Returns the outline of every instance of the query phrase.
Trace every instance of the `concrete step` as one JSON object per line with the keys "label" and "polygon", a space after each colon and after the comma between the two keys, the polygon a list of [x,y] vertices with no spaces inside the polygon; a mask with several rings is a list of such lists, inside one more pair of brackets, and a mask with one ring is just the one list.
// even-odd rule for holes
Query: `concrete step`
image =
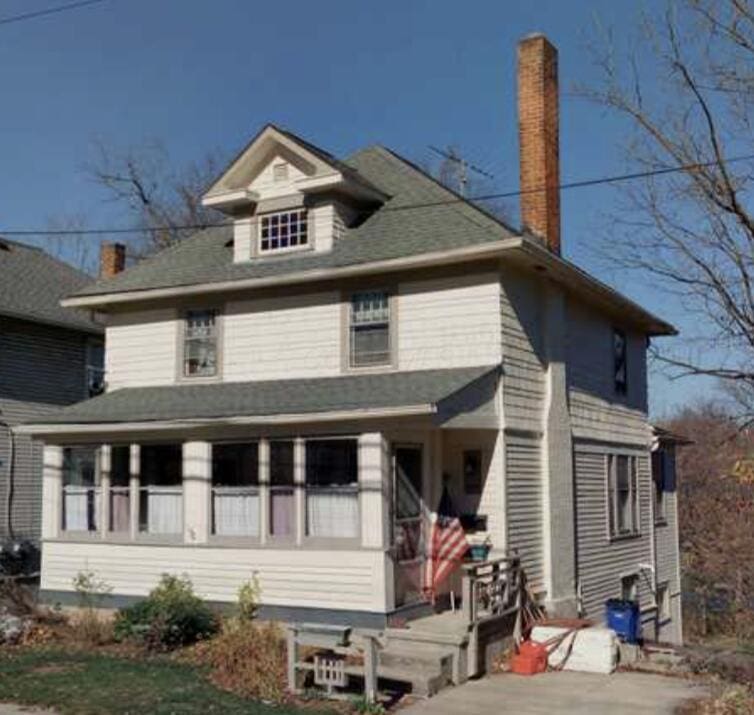
{"label": "concrete step", "polygon": [[410,627],[408,628],[386,628],[385,633],[389,643],[401,641],[401,642],[424,643],[457,647],[468,645],[469,637],[469,630],[444,632],[418,627]]}
{"label": "concrete step", "polygon": [[443,667],[452,665],[452,660],[454,656],[454,649],[445,646],[428,643],[401,641],[390,641],[385,649],[379,651],[379,661],[381,665],[390,666],[397,666],[410,665],[416,663]]}

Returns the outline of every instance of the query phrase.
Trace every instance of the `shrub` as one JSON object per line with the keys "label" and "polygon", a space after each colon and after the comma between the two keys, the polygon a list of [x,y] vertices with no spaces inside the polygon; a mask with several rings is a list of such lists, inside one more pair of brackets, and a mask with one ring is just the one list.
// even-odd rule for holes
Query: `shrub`
{"label": "shrub", "polygon": [[274,623],[251,623],[235,619],[226,622],[222,631],[217,637],[199,645],[193,655],[197,663],[210,666],[210,680],[217,686],[242,696],[279,702],[284,699],[286,687],[286,641],[280,628]]}
{"label": "shrub", "polygon": [[98,578],[94,571],[80,571],[72,580],[73,587],[77,594],[80,610],[73,620],[74,632],[79,640],[91,645],[97,645],[109,642],[112,638],[112,626],[109,618],[102,617],[98,611],[104,600],[112,591],[112,587],[103,580]]}
{"label": "shrub", "polygon": [[206,603],[194,593],[192,583],[186,576],[180,577],[163,573],[160,583],[152,590],[147,598],[119,611],[115,619],[114,632],[116,640],[135,640],[151,650],[168,650],[194,643],[198,640],[212,636],[218,629],[218,619]]}
{"label": "shrub", "polygon": [[259,600],[261,593],[261,589],[256,574],[254,574],[251,580],[244,583],[238,588],[238,616],[241,621],[247,622],[251,621],[256,617],[259,606]]}

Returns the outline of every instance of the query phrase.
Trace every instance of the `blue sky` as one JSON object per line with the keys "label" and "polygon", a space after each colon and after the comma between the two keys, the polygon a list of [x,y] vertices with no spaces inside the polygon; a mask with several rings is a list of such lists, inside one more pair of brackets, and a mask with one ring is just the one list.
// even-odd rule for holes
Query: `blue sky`
{"label": "blue sky", "polygon": [[[569,93],[574,83],[595,80],[586,47],[595,19],[619,29],[634,23],[641,8],[639,2],[582,0],[525,2],[429,0],[385,0],[379,3],[344,1],[253,3],[246,0],[110,0],[77,10],[0,27],[0,167],[0,230],[44,228],[52,218],[82,214],[90,226],[125,225],[126,221],[82,172],[96,138],[121,150],[154,139],[163,141],[177,162],[199,159],[210,149],[236,150],[266,121],[277,122],[341,157],[369,143],[382,143],[417,161],[431,159],[427,145],[456,145],[470,160],[494,174],[497,190],[514,190],[518,184],[514,69],[517,39],[533,31],[544,31],[559,48],[561,87],[561,173],[563,182],[620,173],[628,168],[621,151],[626,125]],[[659,292],[602,264],[593,250],[605,228],[605,215],[620,197],[620,188],[594,187],[562,194],[565,255],[682,328],[689,319]],[[659,415],[712,387],[703,381],[670,381],[653,370],[650,406]],[[62,0],[2,0],[0,18],[61,4]]]}

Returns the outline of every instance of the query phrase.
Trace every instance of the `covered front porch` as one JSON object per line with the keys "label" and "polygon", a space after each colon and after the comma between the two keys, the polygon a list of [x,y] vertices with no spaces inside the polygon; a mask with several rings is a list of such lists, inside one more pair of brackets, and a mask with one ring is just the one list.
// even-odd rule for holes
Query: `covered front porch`
{"label": "covered front porch", "polygon": [[[497,371],[477,371],[444,371],[434,396],[402,393],[403,409],[328,412],[268,417],[235,414],[221,418],[145,420],[138,411],[108,422],[102,420],[106,405],[95,405],[91,421],[83,421],[81,408],[66,421],[34,426],[35,434],[44,440],[42,592],[55,601],[74,602],[71,579],[81,570],[91,570],[112,587],[112,606],[145,596],[165,572],[187,574],[202,597],[218,603],[234,602],[240,585],[255,577],[261,587],[262,615],[281,620],[338,623],[380,628],[429,613],[425,571],[432,516],[445,495],[473,542],[490,544],[492,558],[506,553],[502,447],[496,403]],[[460,571],[446,579],[436,595],[436,606],[447,605],[451,591],[459,608],[463,598]],[[88,402],[112,401],[122,390]],[[417,398],[430,407],[419,413]]]}

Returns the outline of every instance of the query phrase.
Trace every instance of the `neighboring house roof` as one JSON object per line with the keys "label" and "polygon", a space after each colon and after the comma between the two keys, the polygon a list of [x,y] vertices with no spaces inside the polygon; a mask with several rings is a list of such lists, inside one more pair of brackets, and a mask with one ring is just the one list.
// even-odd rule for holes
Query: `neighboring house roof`
{"label": "neighboring house roof", "polygon": [[61,298],[84,287],[92,278],[50,255],[41,249],[0,237],[0,315],[28,321],[92,333],[102,333],[102,327],[90,318],[89,311],[65,308],[60,305]]}
{"label": "neighboring house roof", "polygon": [[[504,251],[519,253],[518,259],[536,265],[552,268],[554,276],[568,287],[583,292],[588,300],[593,296],[612,310],[623,314],[650,334],[674,334],[674,328],[545,248],[538,239],[518,233],[479,207],[464,200],[403,158],[378,145],[355,153],[344,162],[359,177],[391,198],[337,240],[330,252],[266,257],[247,262],[233,263],[233,227],[229,225],[206,229],[105,281],[98,281],[74,293],[65,303],[72,306],[99,305],[157,298],[173,294],[205,293],[283,283],[323,280],[357,272],[389,271],[434,262],[457,262],[485,257],[501,257]],[[334,159],[318,149],[329,162]]]}
{"label": "neighboring house roof", "polygon": [[26,431],[42,433],[52,425],[95,425],[175,421],[188,421],[195,423],[223,418],[248,417],[268,421],[272,418],[305,418],[324,413],[372,416],[376,415],[432,414],[437,412],[439,404],[465,388],[495,380],[500,366],[349,375],[321,378],[160,386],[119,389],[63,409],[44,419],[44,425],[29,426]]}

